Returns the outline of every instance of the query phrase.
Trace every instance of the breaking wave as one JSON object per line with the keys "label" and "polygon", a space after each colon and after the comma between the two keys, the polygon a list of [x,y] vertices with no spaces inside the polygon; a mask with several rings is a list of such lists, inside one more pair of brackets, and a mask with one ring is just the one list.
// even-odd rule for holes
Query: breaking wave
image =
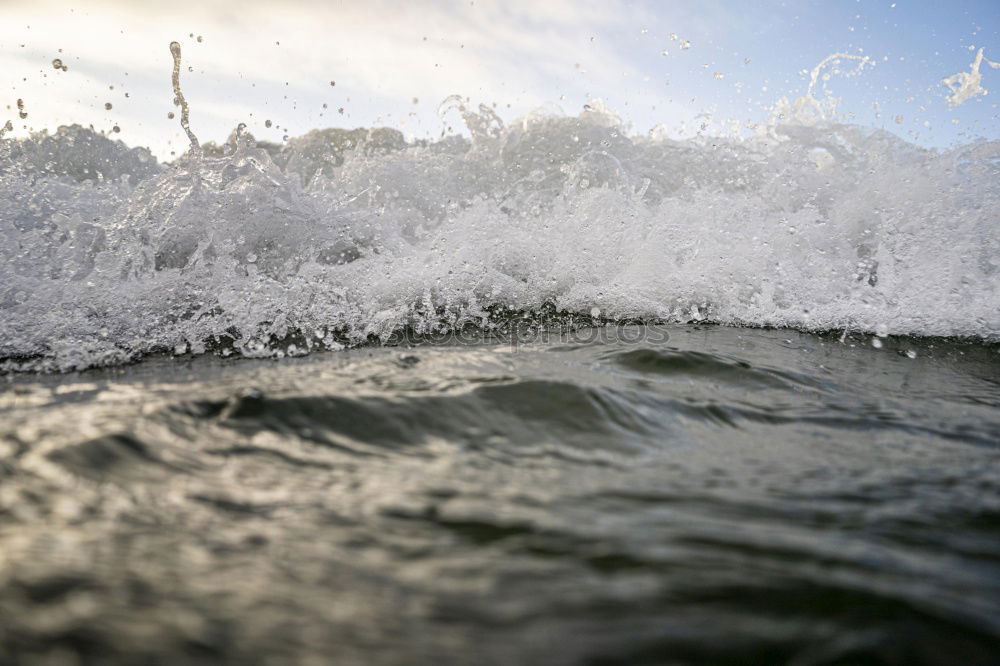
{"label": "breaking wave", "polygon": [[918,148],[889,133],[836,122],[815,103],[785,104],[772,122],[747,137],[672,140],[659,130],[636,136],[610,111],[596,102],[575,116],[545,109],[506,125],[490,109],[453,97],[442,105],[442,114],[461,114],[470,134],[409,143],[393,129],[315,130],[278,146],[260,143],[239,127],[224,146],[206,145],[171,164],[78,126],[0,143],[0,355],[4,369],[62,370],[122,362],[156,351],[269,356],[383,340],[403,329],[427,334],[473,326],[487,331],[505,316],[555,311],[607,320],[696,321],[815,330],[847,329],[886,334],[996,338],[1000,335],[1000,142],[983,140],[944,151]]}

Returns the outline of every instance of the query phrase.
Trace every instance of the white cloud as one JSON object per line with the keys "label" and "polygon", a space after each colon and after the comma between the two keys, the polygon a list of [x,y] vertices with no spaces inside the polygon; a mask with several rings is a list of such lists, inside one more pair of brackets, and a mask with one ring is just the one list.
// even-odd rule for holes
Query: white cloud
{"label": "white cloud", "polygon": [[[591,39],[594,35],[635,21],[637,14],[624,16],[619,5],[595,2],[482,0],[429,3],[376,1],[335,3],[294,0],[284,3],[93,0],[76,9],[54,0],[8,0],[0,13],[0,82],[13,98],[24,98],[30,109],[27,121],[15,125],[39,128],[79,121],[106,130],[117,122],[128,143],[149,145],[163,155],[180,129],[165,118],[171,107],[169,41],[177,39],[183,46],[182,86],[192,107],[192,124],[202,140],[223,138],[238,121],[248,121],[255,134],[277,139],[282,132],[262,127],[266,117],[294,133],[325,124],[370,125],[378,118],[408,130],[435,132],[441,127],[435,116],[438,101],[456,92],[477,101],[498,102],[506,117],[566,95],[573,110],[587,95],[625,97],[621,76],[634,67],[607,39]],[[63,59],[70,71],[57,73],[50,65],[55,56]],[[104,109],[105,98],[114,103],[111,112]],[[684,112],[674,104],[672,115]],[[202,35],[203,43],[188,37]]]}

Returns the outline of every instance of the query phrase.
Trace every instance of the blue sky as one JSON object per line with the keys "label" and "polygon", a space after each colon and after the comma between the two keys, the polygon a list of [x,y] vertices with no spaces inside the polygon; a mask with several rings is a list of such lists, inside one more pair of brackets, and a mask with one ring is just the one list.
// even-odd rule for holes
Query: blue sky
{"label": "blue sky", "polygon": [[[781,96],[800,96],[808,83],[806,71],[834,51],[868,56],[875,62],[856,77],[833,76],[826,86],[831,94],[842,99],[841,112],[853,114],[858,123],[887,128],[916,142],[941,145],[972,136],[998,136],[997,106],[1000,96],[980,96],[955,109],[944,103],[948,90],[940,83],[943,77],[967,69],[976,55],[969,47],[985,47],[986,56],[1000,59],[1000,4],[994,1],[962,2],[927,2],[851,0],[794,2],[752,1],[714,4],[719,14],[705,13],[709,20],[691,21],[688,31],[693,47],[683,55],[694,61],[677,65],[675,85],[698,92],[701,100],[718,103],[719,114],[744,118]],[[646,68],[656,67],[641,40],[628,49],[632,58]],[[984,71],[984,87],[1000,86],[1000,72]],[[724,72],[723,85],[712,87],[705,76],[709,70]],[[657,23],[651,33],[662,33],[664,13],[655,12]],[[628,43],[624,36],[615,35],[620,44]],[[708,71],[697,67],[710,62]]]}
{"label": "blue sky", "polygon": [[[5,97],[1,109],[21,133],[76,122],[111,132],[133,145],[147,145],[163,156],[187,144],[176,121],[167,120],[171,105],[169,41],[183,44],[182,85],[192,108],[192,125],[201,140],[222,139],[241,120],[260,138],[276,140],[317,127],[391,125],[414,137],[439,136],[444,124],[458,125],[458,117],[438,118],[437,105],[450,93],[492,105],[507,122],[546,103],[573,114],[592,98],[599,98],[641,133],[659,124],[672,136],[691,136],[706,119],[761,122],[777,99],[804,94],[812,68],[830,53],[864,54],[875,63],[854,77],[835,75],[820,84],[841,100],[840,112],[860,124],[885,128],[921,145],[943,146],[977,137],[1000,138],[1000,69],[982,68],[982,87],[993,91],[951,108],[942,78],[969,69],[979,47],[989,60],[1000,60],[1000,5],[994,0],[937,2],[905,0],[747,0],[720,2],[595,2],[498,0],[323,2],[288,0],[284,3],[212,0],[85,1],[5,0],[0,7],[0,81]],[[23,98],[28,117],[20,120],[15,100]],[[51,67],[57,56],[68,66],[65,73]]]}

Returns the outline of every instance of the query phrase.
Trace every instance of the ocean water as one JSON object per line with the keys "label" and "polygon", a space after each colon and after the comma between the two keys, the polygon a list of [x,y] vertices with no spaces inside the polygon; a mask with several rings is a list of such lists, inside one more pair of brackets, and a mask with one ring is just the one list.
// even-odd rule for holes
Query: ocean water
{"label": "ocean water", "polygon": [[102,663],[574,664],[586,663],[995,664],[1000,644],[1000,359],[996,345],[889,336],[875,349],[869,336],[841,336],[708,325],[591,328],[514,345],[509,339],[322,353],[283,361],[155,358],[133,367],[14,377],[0,393],[0,661],[11,663]]}
{"label": "ocean water", "polygon": [[[491,108],[448,97],[440,112],[465,123],[465,132],[412,143],[391,128],[317,129],[279,145],[259,143],[240,125],[223,146],[198,142],[180,86],[178,46],[172,82],[191,150],[169,163],[78,125],[0,142],[0,663],[417,663],[996,664],[1000,652],[1000,141],[979,140],[945,150],[922,149],[889,133],[846,123],[810,90],[746,132],[675,140],[659,129],[638,136],[597,100],[574,116],[549,107],[506,125]],[[975,93],[978,79],[949,82],[954,98]]]}

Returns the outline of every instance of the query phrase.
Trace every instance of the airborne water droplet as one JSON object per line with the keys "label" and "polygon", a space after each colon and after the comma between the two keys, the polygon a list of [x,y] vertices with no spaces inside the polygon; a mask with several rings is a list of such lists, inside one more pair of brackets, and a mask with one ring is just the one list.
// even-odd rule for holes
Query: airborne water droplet
{"label": "airborne water droplet", "polygon": [[63,63],[61,59],[57,58],[53,59],[52,64],[53,68],[57,70],[62,70],[63,66]]}
{"label": "airborne water droplet", "polygon": [[189,107],[180,87],[181,46],[178,42],[174,41],[170,43],[169,47],[173,60],[173,67],[171,80],[175,99],[175,103],[181,107],[181,114],[180,123],[188,138],[191,146],[190,151],[193,156],[200,159],[201,151],[200,144],[190,128],[189,117]]}

